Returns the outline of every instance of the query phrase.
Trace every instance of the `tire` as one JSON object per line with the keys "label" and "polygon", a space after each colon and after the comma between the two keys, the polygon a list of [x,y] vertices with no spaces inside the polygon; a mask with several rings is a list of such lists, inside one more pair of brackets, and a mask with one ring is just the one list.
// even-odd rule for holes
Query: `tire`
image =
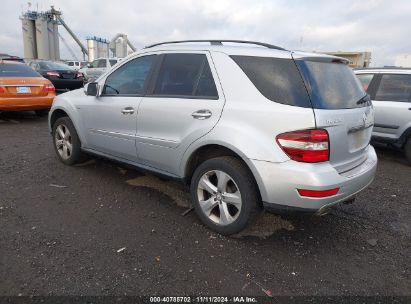
{"label": "tire", "polygon": [[67,165],[73,165],[82,162],[86,159],[84,155],[81,150],[81,143],[77,133],[72,122],[69,117],[62,117],[57,119],[52,128],[53,144],[56,153],[61,162]]}
{"label": "tire", "polygon": [[36,110],[34,111],[37,116],[42,117],[48,115],[49,111],[49,109],[46,109],[42,110]]}
{"label": "tire", "polygon": [[224,235],[229,235],[237,233],[241,231],[249,224],[253,221],[259,210],[260,197],[257,186],[251,173],[247,167],[237,158],[229,156],[225,156],[210,159],[202,163],[195,171],[192,177],[190,189],[193,205],[197,214],[203,223],[214,231]]}
{"label": "tire", "polygon": [[404,153],[407,159],[409,164],[411,165],[411,138],[410,136],[404,146]]}

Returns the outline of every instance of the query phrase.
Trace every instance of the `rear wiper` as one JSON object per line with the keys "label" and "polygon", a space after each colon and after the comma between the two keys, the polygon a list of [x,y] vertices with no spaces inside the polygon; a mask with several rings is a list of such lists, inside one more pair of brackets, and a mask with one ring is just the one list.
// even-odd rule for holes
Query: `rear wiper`
{"label": "rear wiper", "polygon": [[364,95],[362,98],[355,103],[358,105],[365,103],[369,103],[367,102],[371,101],[370,95],[368,94]]}

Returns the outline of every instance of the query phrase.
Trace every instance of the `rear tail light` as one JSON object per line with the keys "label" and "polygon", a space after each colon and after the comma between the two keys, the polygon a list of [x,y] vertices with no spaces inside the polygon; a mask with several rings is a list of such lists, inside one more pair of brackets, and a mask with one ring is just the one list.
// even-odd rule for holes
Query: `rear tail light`
{"label": "rear tail light", "polygon": [[0,93],[5,93],[6,92],[5,88],[0,86]]}
{"label": "rear tail light", "polygon": [[284,133],[277,136],[276,139],[279,145],[288,156],[293,160],[301,162],[313,163],[329,161],[329,139],[328,132],[323,129],[313,129],[311,130],[303,130]]}
{"label": "rear tail light", "polygon": [[43,87],[43,91],[48,92],[55,92],[55,88],[51,83],[49,84],[45,84]]}
{"label": "rear tail light", "polygon": [[57,72],[53,71],[50,71],[46,73],[48,76],[53,76],[58,77],[61,75]]}
{"label": "rear tail light", "polygon": [[307,197],[320,198],[332,196],[336,195],[339,192],[340,188],[333,188],[335,189],[321,190],[313,190],[301,189],[297,189],[297,190],[301,197],[302,196]]}

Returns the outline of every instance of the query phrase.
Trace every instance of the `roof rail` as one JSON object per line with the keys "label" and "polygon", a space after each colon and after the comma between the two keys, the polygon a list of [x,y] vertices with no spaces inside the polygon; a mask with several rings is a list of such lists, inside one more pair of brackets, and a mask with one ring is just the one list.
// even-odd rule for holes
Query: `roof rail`
{"label": "roof rail", "polygon": [[144,49],[150,48],[161,45],[168,44],[186,43],[189,42],[208,42],[212,45],[222,45],[223,43],[224,42],[233,43],[252,44],[266,47],[270,49],[285,50],[284,48],[277,46],[265,43],[252,41],[240,40],[181,40],[177,41],[170,41],[158,43],[150,45],[144,47]]}

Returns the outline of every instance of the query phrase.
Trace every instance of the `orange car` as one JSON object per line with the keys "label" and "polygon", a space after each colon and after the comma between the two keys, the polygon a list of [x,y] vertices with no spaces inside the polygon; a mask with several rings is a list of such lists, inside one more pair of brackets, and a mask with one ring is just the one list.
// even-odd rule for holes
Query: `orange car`
{"label": "orange car", "polygon": [[22,63],[3,60],[0,60],[0,111],[19,111],[34,110],[39,115],[45,114],[51,106],[55,95],[55,89],[51,82],[43,77],[31,68]]}

